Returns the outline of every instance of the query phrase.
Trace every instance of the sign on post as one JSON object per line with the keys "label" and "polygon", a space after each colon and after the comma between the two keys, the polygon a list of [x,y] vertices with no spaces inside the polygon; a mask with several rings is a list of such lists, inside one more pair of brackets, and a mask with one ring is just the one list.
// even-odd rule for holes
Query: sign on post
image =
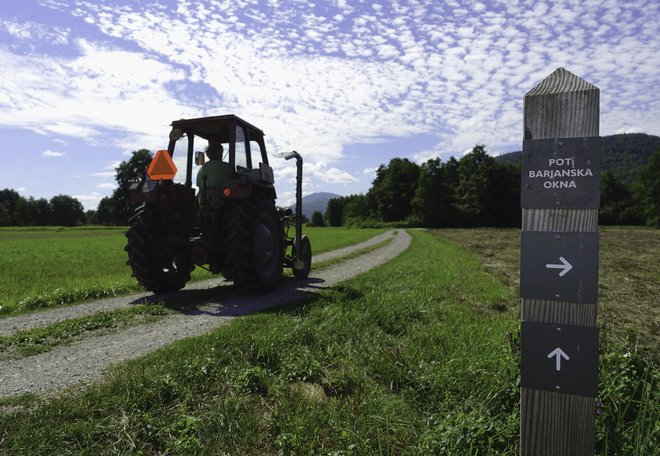
{"label": "sign on post", "polygon": [[521,342],[525,347],[521,357],[521,383],[523,388],[529,388],[555,392],[593,397],[597,397],[598,367],[598,328],[533,322],[522,322]]}
{"label": "sign on post", "polygon": [[600,137],[588,137],[584,138],[572,138],[523,141],[521,196],[521,207],[546,209],[559,208],[599,208],[599,185],[601,169],[600,161]]}
{"label": "sign on post", "polygon": [[520,291],[523,321],[521,327],[521,456],[594,456],[595,400],[598,388],[598,329],[596,325],[596,306],[598,294],[598,219],[600,171],[599,104],[599,89],[560,67],[525,95],[523,159],[521,181],[521,200],[522,214]]}
{"label": "sign on post", "polygon": [[523,231],[521,235],[521,249],[520,294],[521,298],[558,300],[565,301],[596,304],[598,291],[598,254],[599,242],[598,233],[552,232],[541,232]]}

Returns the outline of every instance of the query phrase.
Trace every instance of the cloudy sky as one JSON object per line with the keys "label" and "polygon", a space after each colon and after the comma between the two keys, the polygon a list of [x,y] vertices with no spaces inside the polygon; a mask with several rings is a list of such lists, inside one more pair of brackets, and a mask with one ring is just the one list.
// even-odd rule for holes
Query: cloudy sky
{"label": "cloudy sky", "polygon": [[[660,135],[660,8],[659,0],[459,1],[402,0],[369,2],[346,0],[163,0],[159,1],[3,0],[0,15],[0,131],[3,145],[0,188],[17,188],[23,195],[49,198],[59,193],[77,196],[89,210],[114,189],[114,167],[136,149],[165,149],[171,120],[233,113],[264,129],[269,153],[298,150],[306,160],[304,193],[327,191],[345,194],[367,191],[376,167],[397,156],[421,162],[433,157],[459,156],[480,142],[494,155],[521,149],[523,95],[560,66],[598,86],[601,91],[601,136],[631,131]],[[281,205],[290,202],[293,194],[293,163],[271,158]]]}

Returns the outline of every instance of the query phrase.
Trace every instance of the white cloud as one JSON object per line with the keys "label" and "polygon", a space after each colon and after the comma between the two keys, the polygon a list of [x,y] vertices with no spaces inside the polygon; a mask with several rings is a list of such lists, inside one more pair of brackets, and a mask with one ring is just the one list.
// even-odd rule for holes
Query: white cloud
{"label": "white cloud", "polygon": [[100,189],[109,189],[111,190],[115,188],[116,186],[115,184],[111,183],[100,183],[102,184],[98,184],[96,187]]}
{"label": "white cloud", "polygon": [[[583,2],[563,0],[536,3],[532,9],[520,1],[500,2],[496,8],[481,2],[471,4],[407,1],[362,5],[341,0],[316,8],[304,1],[286,5],[281,2],[179,2],[175,13],[155,4],[43,0],[49,6],[76,17],[104,35],[101,39],[82,36],[82,31],[4,21],[0,28],[20,43],[61,32],[73,51],[66,56],[52,57],[34,52],[20,54],[0,43],[0,60],[9,79],[0,77],[0,126],[27,128],[43,134],[57,134],[95,142],[110,137],[120,151],[134,150],[137,144],[154,149],[166,147],[169,122],[173,119],[234,112],[265,130],[269,152],[297,149],[306,158],[306,185],[357,183],[360,170],[348,170],[342,161],[348,145],[372,142],[380,138],[433,134],[441,138],[437,146],[413,155],[419,161],[471,149],[477,143],[485,143],[490,151],[503,151],[522,140],[522,102],[524,94],[560,65],[601,87],[601,134],[635,130],[660,134],[659,76],[658,2]],[[273,160],[276,175],[286,180],[293,178],[289,164]]]}
{"label": "white cloud", "polygon": [[44,157],[61,157],[65,155],[65,153],[63,152],[51,151],[53,150],[48,149],[44,151],[43,151],[41,156]]}
{"label": "white cloud", "polygon": [[92,192],[88,194],[82,194],[74,195],[73,197],[78,200],[82,203],[85,210],[91,210],[96,209],[100,201],[104,196],[97,192]]}

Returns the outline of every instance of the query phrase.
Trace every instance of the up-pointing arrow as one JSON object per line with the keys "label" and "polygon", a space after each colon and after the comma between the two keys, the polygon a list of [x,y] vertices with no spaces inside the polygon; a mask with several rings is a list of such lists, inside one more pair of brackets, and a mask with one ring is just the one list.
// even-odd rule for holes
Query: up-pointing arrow
{"label": "up-pointing arrow", "polygon": [[565,360],[567,360],[571,359],[569,357],[561,348],[557,347],[556,349],[551,352],[546,356],[549,358],[556,357],[556,371],[560,371],[561,369],[561,360],[562,356]]}
{"label": "up-pointing arrow", "polygon": [[565,258],[560,256],[559,259],[562,263],[563,264],[546,264],[545,267],[549,269],[562,269],[562,271],[560,271],[559,276],[562,277],[572,269],[573,267]]}

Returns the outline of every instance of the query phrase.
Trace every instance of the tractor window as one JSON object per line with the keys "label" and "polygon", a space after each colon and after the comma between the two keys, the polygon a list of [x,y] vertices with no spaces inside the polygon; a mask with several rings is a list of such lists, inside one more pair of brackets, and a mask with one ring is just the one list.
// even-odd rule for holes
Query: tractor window
{"label": "tractor window", "polygon": [[252,162],[253,168],[257,168],[259,163],[263,162],[262,156],[262,152],[260,144],[256,141],[252,140],[250,143],[250,151]]}
{"label": "tractor window", "polygon": [[244,130],[241,126],[237,126],[236,129],[235,156],[235,162],[237,171],[240,167],[245,168],[251,168],[247,159],[247,155],[246,136]]}

